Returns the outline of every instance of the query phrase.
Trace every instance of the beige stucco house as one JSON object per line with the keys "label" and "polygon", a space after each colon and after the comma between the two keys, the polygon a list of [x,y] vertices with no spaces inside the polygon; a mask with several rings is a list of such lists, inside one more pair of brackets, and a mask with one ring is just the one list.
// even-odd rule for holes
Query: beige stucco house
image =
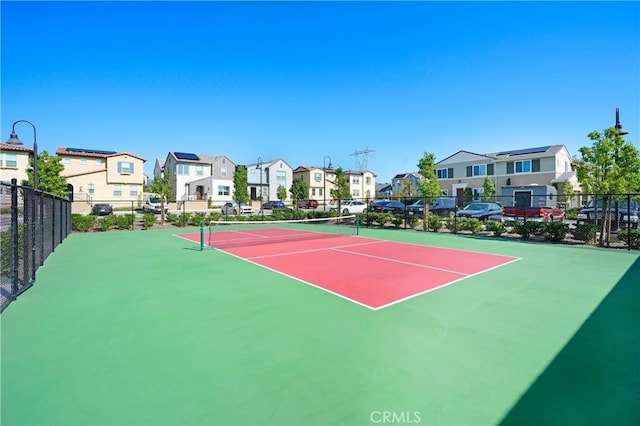
{"label": "beige stucco house", "polygon": [[28,179],[26,171],[29,166],[29,161],[33,156],[33,150],[20,145],[13,145],[4,143],[0,143],[0,181],[10,183],[14,177],[19,185],[20,184]]}
{"label": "beige stucco house", "polygon": [[145,159],[130,153],[80,148],[74,148],[60,147],[55,153],[62,158],[61,162],[64,167],[62,174],[73,187],[73,213],[89,211],[93,204],[101,202],[108,203],[116,207],[132,206],[137,208],[142,201],[144,175],[143,170]]}

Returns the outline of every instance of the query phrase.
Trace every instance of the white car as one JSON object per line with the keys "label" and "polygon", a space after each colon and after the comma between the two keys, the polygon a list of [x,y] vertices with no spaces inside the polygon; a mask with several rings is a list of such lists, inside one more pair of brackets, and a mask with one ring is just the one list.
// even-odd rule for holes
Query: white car
{"label": "white car", "polygon": [[235,215],[244,214],[251,215],[255,213],[253,208],[245,203],[238,204],[237,202],[226,202],[221,209],[221,213],[224,215]]}
{"label": "white car", "polygon": [[[350,214],[361,213],[366,212],[367,206],[364,202],[356,200],[345,200],[340,203],[340,211],[344,214]],[[330,211],[338,211],[338,205],[330,205]]]}

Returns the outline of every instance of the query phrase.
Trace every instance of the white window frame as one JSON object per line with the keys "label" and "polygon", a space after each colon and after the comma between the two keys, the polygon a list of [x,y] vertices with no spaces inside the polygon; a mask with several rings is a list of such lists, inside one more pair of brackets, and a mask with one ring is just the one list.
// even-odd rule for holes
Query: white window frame
{"label": "white window frame", "polygon": [[121,197],[122,195],[122,190],[121,185],[114,185],[113,188],[113,193],[114,197]]}
{"label": "white window frame", "polygon": [[[485,164],[477,164],[472,166],[472,174],[474,177],[477,176],[487,176],[487,165]],[[475,173],[477,169],[478,173]]]}
{"label": "white window frame", "polygon": [[437,178],[440,179],[447,179],[448,177],[448,170],[447,168],[444,168],[440,169],[436,169]]}
{"label": "white window frame", "polygon": [[[531,173],[531,160],[523,160],[519,161],[514,161],[514,174],[518,174]],[[519,172],[518,169],[518,165],[520,165],[521,170]],[[525,165],[528,165],[528,170],[525,170]]]}
{"label": "white window frame", "polygon": [[218,195],[221,196],[226,196],[230,195],[230,186],[220,185],[218,187]]}

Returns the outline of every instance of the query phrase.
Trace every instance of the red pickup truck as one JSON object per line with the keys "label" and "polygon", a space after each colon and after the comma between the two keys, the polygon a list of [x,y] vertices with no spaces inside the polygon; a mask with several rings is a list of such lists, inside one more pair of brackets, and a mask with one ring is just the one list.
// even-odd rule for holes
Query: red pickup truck
{"label": "red pickup truck", "polygon": [[505,206],[503,209],[503,216],[510,217],[517,219],[525,218],[528,220],[534,220],[548,222],[556,221],[563,222],[565,218],[565,213],[563,209],[556,207],[529,207],[525,208],[513,206]]}

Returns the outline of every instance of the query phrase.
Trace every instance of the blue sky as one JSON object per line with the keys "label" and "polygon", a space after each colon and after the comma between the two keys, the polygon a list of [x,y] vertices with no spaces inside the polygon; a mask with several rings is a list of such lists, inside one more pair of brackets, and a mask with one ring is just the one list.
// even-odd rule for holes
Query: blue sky
{"label": "blue sky", "polygon": [[[371,149],[366,167],[378,175],[377,182],[389,181],[396,173],[414,171],[424,151],[434,153],[438,162],[461,149],[479,153],[564,143],[574,156],[580,147],[592,145],[586,134],[614,125],[616,106],[628,140],[640,147],[640,2],[94,2],[1,2],[2,142],[8,139],[13,121],[26,118],[37,126],[38,148],[53,153],[61,146],[126,151],[146,158],[145,171],[151,176],[155,158],[165,158],[169,150],[227,156],[240,165],[282,157],[294,168],[301,165],[322,166],[327,155],[335,167],[356,168],[353,152]],[[16,130],[26,145],[32,145],[32,129],[22,123]]]}

